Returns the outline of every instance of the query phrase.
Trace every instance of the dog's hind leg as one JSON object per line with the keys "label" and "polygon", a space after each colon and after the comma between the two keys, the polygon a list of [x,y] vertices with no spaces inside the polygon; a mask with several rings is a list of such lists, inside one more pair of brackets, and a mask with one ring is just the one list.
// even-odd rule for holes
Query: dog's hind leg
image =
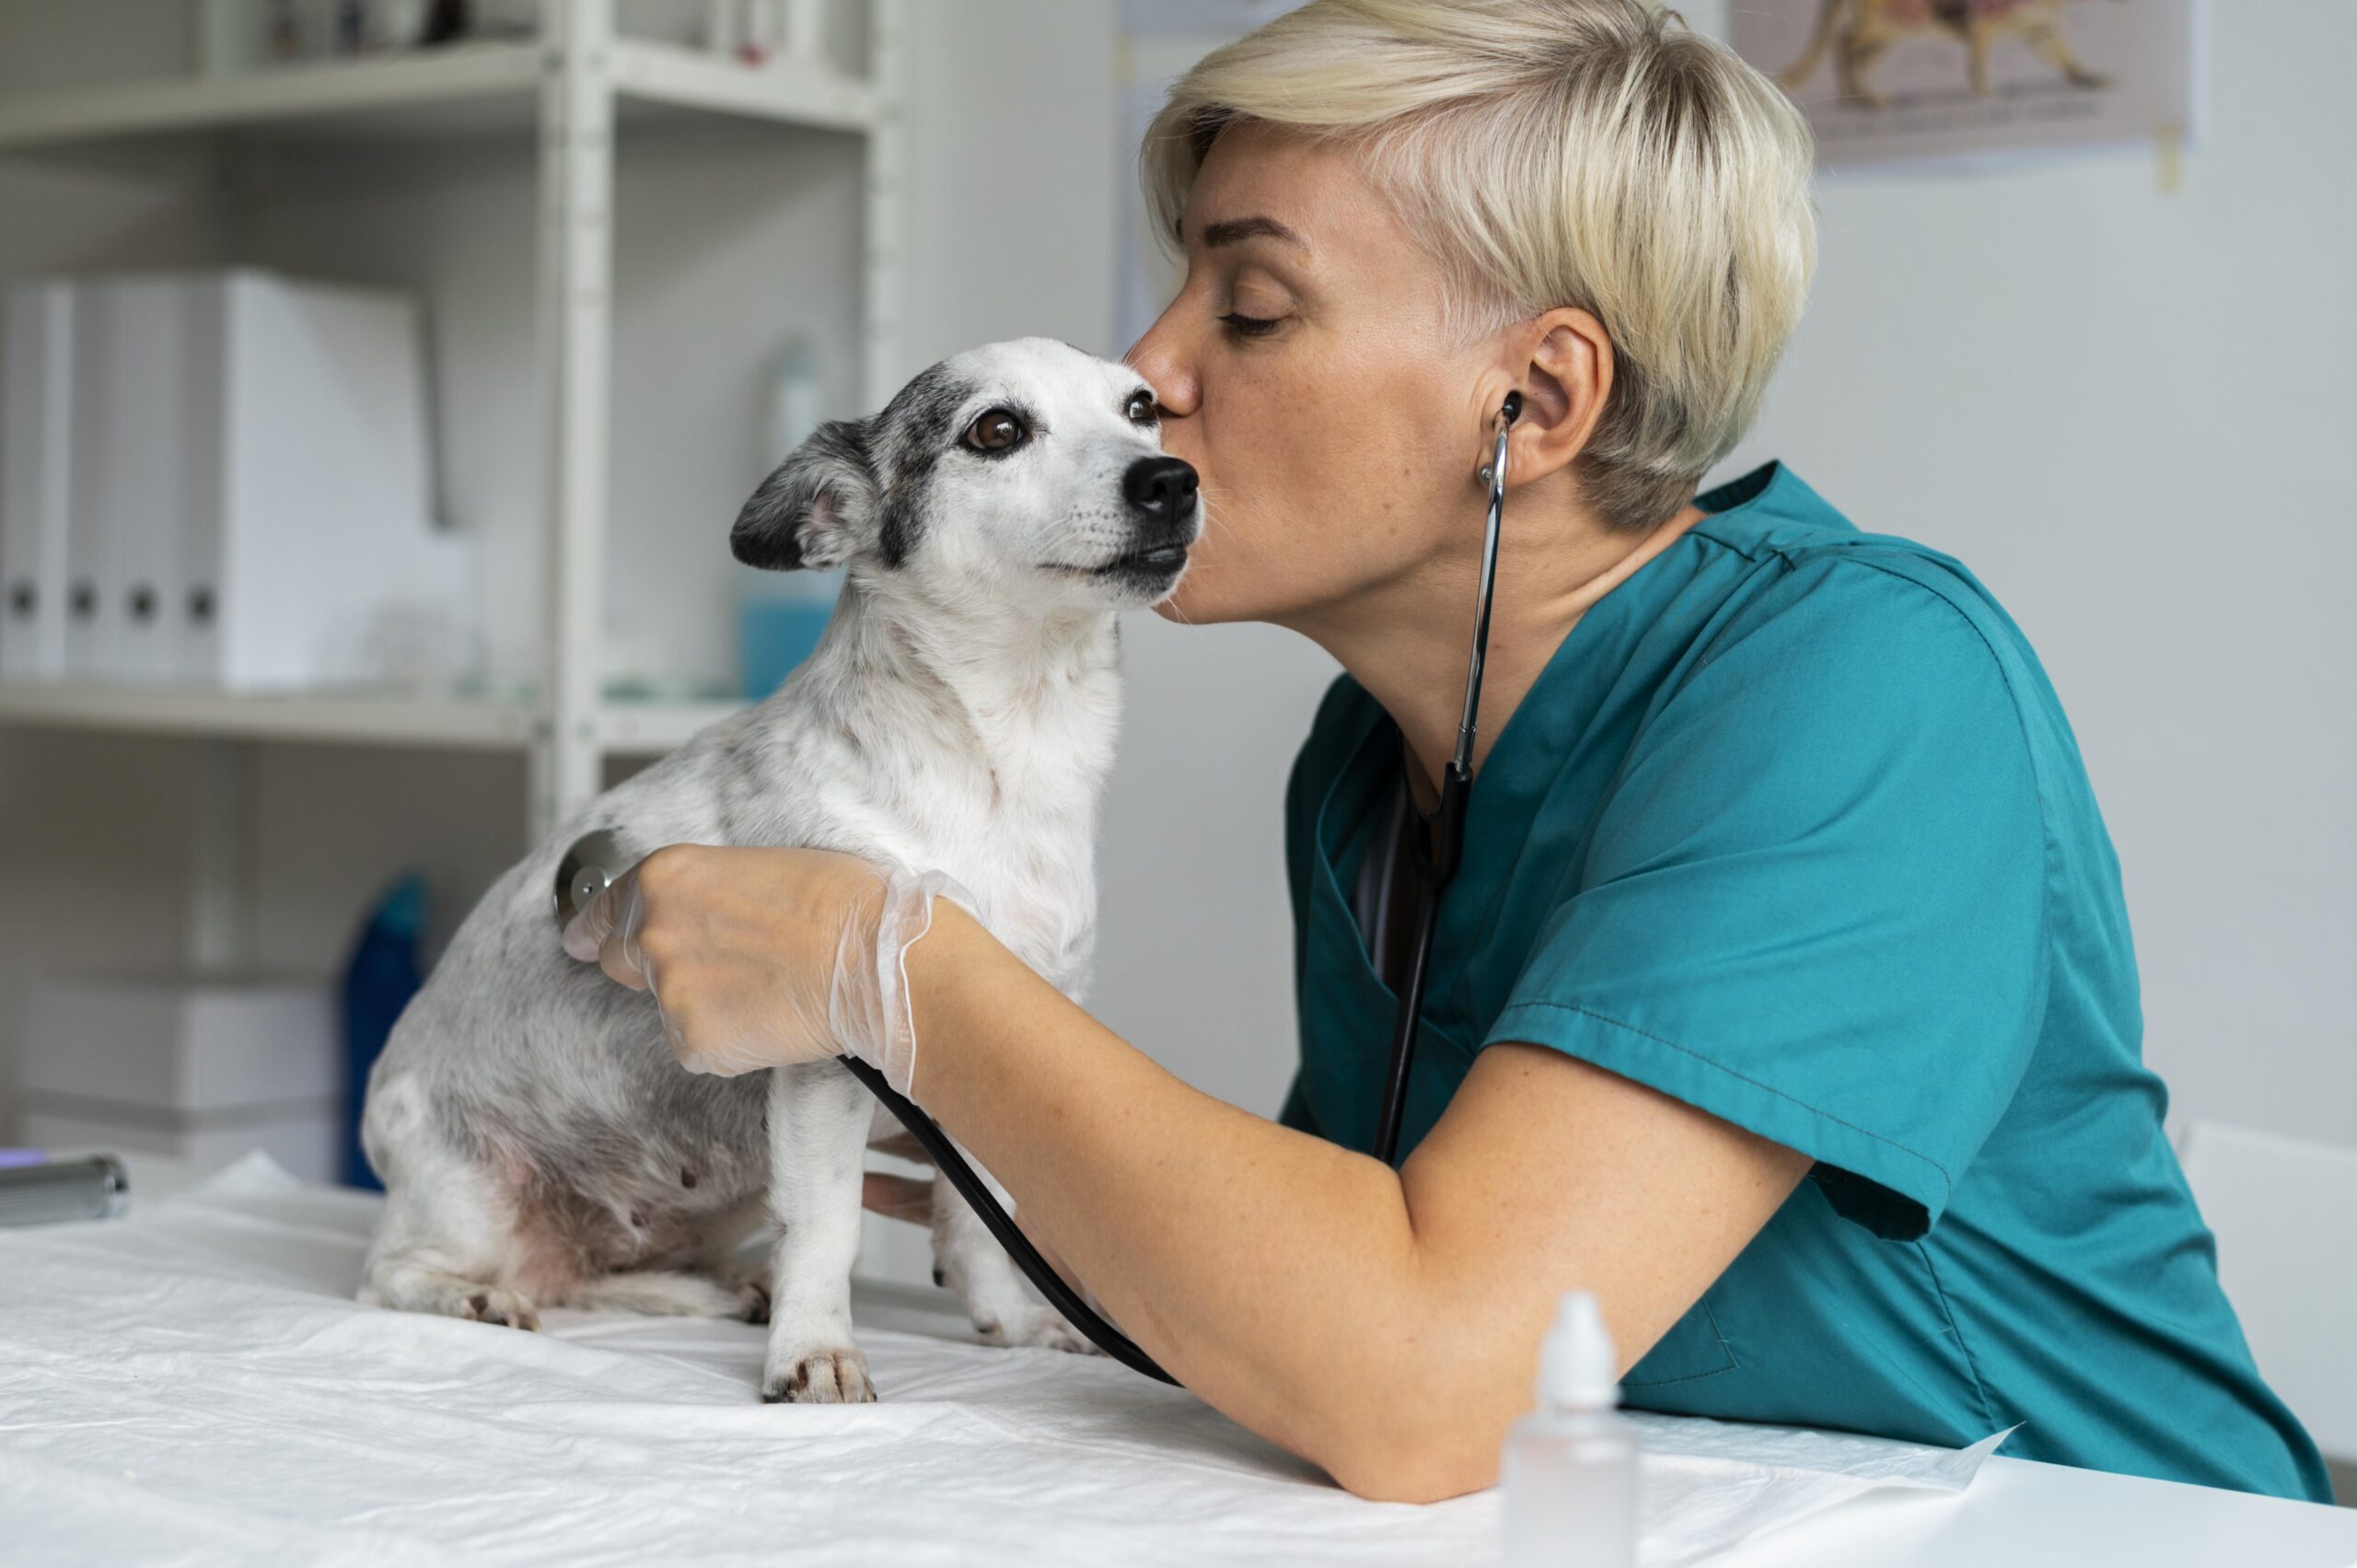
{"label": "dog's hind leg", "polygon": [[[1016,1346],[1037,1346],[1086,1353],[1096,1348],[1056,1308],[1035,1298],[1013,1259],[946,1178],[935,1178],[932,1207],[935,1280],[955,1291],[978,1331],[990,1342]],[[1004,1209],[1008,1197],[998,1182],[970,1157],[969,1162]]]}
{"label": "dog's hind leg", "polygon": [[364,1304],[535,1330],[540,1326],[536,1306],[528,1296],[497,1283],[502,1257],[513,1249],[505,1218],[487,1193],[459,1191],[460,1183],[453,1180],[430,1196],[407,1184],[394,1189],[365,1265],[358,1298]]}
{"label": "dog's hind leg", "polygon": [[363,1304],[535,1330],[540,1323],[531,1299],[498,1283],[517,1251],[510,1208],[492,1173],[440,1145],[415,1082],[397,1077],[378,1081],[369,1097],[363,1133],[370,1160],[388,1185],[388,1202],[364,1265],[358,1298]]}
{"label": "dog's hind leg", "polygon": [[644,1270],[618,1272],[589,1278],[552,1304],[578,1309],[622,1311],[648,1315],[764,1320],[770,1299],[766,1288],[749,1282],[734,1289],[710,1275],[682,1271]]}
{"label": "dog's hind leg", "polygon": [[[702,1252],[691,1267],[711,1276],[737,1300],[747,1321],[766,1325],[771,1319],[773,1226],[765,1198],[749,1201],[707,1223]],[[760,1246],[751,1245],[757,1236],[764,1238]]]}
{"label": "dog's hind leg", "polygon": [[865,1088],[835,1062],[772,1070],[769,1106],[771,1216],[780,1230],[772,1251],[771,1325],[761,1393],[767,1402],[868,1402],[876,1399],[865,1360],[852,1340],[850,1280],[860,1240],[864,1156],[874,1109]]}

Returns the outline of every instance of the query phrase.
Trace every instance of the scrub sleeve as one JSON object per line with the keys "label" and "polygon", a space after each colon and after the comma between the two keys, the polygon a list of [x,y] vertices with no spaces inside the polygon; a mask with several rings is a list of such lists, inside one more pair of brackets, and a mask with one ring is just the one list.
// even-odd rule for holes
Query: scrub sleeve
{"label": "scrub sleeve", "polygon": [[[1820,1161],[1811,1175],[1840,1212],[1891,1240],[1922,1236],[2013,1097],[2038,1038],[2043,988],[2044,830],[2028,749],[1999,663],[1974,626],[1943,598],[1912,581],[1852,566],[1806,568],[1782,583],[1791,601],[1703,656],[1646,725],[1596,822],[1581,889],[1555,911],[1485,1042],[1521,1041],[1557,1049],[1689,1103]],[[1855,657],[1861,646],[1905,650],[1905,657]],[[1838,570],[1842,591],[1819,591]]]}

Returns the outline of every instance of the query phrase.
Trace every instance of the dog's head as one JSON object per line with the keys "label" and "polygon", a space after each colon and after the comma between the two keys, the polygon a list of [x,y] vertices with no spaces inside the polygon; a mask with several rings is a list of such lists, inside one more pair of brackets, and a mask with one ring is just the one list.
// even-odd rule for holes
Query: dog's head
{"label": "dog's head", "polygon": [[1160,452],[1157,406],[1150,387],[1133,371],[1048,339],[1026,339],[985,346],[946,360],[917,377],[873,418],[827,423],[767,478],[742,509],[730,538],[737,560],[769,569],[853,567],[906,576],[951,598],[983,594],[1034,609],[1099,609],[1155,603],[1175,588],[1202,523],[1194,469]]}

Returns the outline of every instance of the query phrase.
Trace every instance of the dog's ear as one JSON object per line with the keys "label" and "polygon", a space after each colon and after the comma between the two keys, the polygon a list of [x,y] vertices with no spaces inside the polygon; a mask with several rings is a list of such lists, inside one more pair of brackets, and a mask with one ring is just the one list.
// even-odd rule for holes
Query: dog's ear
{"label": "dog's ear", "polygon": [[729,537],[733,554],[745,564],[775,570],[838,568],[874,541],[881,491],[875,470],[867,424],[861,421],[832,421],[819,426],[755,492],[741,510]]}

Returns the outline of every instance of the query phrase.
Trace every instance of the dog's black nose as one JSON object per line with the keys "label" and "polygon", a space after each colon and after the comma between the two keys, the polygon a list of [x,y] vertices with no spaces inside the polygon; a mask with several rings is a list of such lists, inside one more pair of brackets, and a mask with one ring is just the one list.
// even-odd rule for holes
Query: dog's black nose
{"label": "dog's black nose", "polygon": [[1122,485],[1124,497],[1136,509],[1161,522],[1177,522],[1195,500],[1198,485],[1197,472],[1189,462],[1165,455],[1141,459],[1126,470]]}

